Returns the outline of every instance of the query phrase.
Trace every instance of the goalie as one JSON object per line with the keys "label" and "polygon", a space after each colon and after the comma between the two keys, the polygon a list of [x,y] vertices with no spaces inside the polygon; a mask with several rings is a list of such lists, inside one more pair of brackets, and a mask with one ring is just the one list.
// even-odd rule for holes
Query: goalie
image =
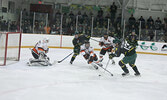
{"label": "goalie", "polygon": [[30,66],[51,66],[52,65],[49,60],[49,56],[48,58],[47,55],[45,54],[47,54],[49,50],[48,46],[49,40],[48,38],[43,38],[45,39],[41,40],[38,42],[37,43],[33,49],[31,49],[32,55],[34,58],[35,59],[31,58],[30,58],[28,63],[26,63]]}

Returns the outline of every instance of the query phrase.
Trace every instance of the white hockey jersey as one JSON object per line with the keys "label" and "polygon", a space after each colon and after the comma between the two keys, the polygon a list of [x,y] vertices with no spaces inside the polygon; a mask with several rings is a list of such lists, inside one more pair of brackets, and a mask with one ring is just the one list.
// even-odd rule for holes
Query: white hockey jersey
{"label": "white hockey jersey", "polygon": [[34,48],[35,48],[37,53],[40,53],[41,52],[41,48],[43,52],[44,50],[46,54],[48,50],[48,43],[44,42],[45,41],[41,40],[38,42],[37,43]]}
{"label": "white hockey jersey", "polygon": [[91,56],[95,55],[94,54],[94,50],[93,47],[89,47],[88,50],[85,46],[85,44],[83,44],[82,46],[81,44],[80,50],[82,55],[89,54]]}
{"label": "white hockey jersey", "polygon": [[116,45],[112,42],[116,39],[115,38],[108,36],[107,41],[106,38],[105,40],[103,36],[100,40],[100,42],[103,42],[105,44],[101,47],[103,48],[107,48],[111,46],[115,46]]}

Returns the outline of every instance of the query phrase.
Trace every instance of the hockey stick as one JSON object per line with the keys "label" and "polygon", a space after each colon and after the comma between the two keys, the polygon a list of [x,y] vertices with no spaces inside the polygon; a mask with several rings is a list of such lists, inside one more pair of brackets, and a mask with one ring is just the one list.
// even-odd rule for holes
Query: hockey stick
{"label": "hockey stick", "polygon": [[61,60],[56,62],[60,63],[66,59],[71,55],[73,54],[73,52],[71,53]]}
{"label": "hockey stick", "polygon": [[89,38],[92,40],[97,42],[101,42],[97,40],[95,40],[97,39]]}
{"label": "hockey stick", "polygon": [[106,65],[105,69],[107,69],[108,65],[110,61],[110,59],[109,59]]}
{"label": "hockey stick", "polygon": [[[112,76],[114,75],[109,71],[103,67],[102,66],[98,66],[103,69],[105,69],[103,70],[107,72]],[[99,76],[101,76],[100,73]]]}

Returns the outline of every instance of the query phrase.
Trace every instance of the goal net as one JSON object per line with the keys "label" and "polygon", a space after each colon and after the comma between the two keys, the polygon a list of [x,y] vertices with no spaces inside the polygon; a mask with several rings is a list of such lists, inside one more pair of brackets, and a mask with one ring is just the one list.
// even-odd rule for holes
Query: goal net
{"label": "goal net", "polygon": [[21,35],[23,35],[19,32],[0,32],[0,65],[5,65],[10,64],[14,62],[19,61],[20,57],[21,40]]}

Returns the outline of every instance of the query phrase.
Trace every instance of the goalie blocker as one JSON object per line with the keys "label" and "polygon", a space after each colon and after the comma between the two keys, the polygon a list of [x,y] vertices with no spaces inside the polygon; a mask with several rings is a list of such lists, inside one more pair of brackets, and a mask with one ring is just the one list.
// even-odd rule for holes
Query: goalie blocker
{"label": "goalie blocker", "polygon": [[45,38],[42,40],[41,40],[38,42],[37,43],[33,49],[31,49],[32,55],[34,58],[30,58],[28,63],[26,63],[30,66],[48,66],[51,65],[49,66],[53,65],[50,63],[49,56],[48,58],[46,54],[48,53],[49,49],[47,45],[49,41],[49,39]]}

